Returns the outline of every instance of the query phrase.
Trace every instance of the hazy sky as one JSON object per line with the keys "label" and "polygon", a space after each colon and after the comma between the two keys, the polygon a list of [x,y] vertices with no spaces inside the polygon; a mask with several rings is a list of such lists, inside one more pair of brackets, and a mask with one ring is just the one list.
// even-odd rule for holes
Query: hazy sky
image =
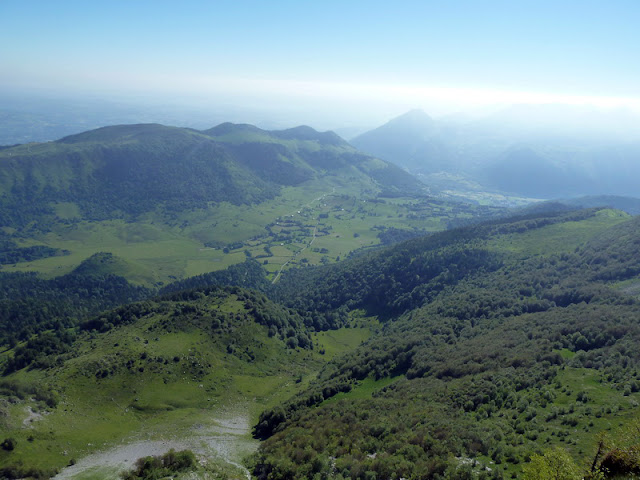
{"label": "hazy sky", "polygon": [[415,107],[438,113],[499,103],[583,103],[640,109],[640,1],[601,0],[415,1],[304,1],[248,1],[144,0],[72,1],[0,0],[0,87],[6,91],[16,88],[31,91],[91,93],[153,99],[165,97],[198,104],[221,104],[271,108],[334,109],[349,116],[357,108],[396,113]]}

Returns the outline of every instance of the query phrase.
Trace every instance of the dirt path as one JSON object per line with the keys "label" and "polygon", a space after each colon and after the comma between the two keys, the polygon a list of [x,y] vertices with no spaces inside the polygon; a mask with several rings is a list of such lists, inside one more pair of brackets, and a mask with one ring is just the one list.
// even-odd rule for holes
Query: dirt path
{"label": "dirt path", "polygon": [[180,437],[135,441],[89,455],[78,460],[75,465],[64,468],[54,479],[59,480],[67,480],[83,478],[119,479],[119,472],[132,468],[138,458],[154,455],[162,455],[171,449],[180,450],[189,449],[200,456],[230,465],[241,471],[244,478],[251,479],[249,471],[240,463],[242,458],[256,449],[258,443],[249,437],[250,424],[247,409],[242,407],[232,409],[220,409],[213,414],[210,423],[196,425],[186,434]]}
{"label": "dirt path", "polygon": [[[280,268],[277,273],[272,282],[274,285],[278,280],[287,265],[308,248],[313,244],[316,238],[319,221],[316,221],[313,232],[310,242],[306,245],[300,250],[292,255],[290,259],[285,262]],[[324,199],[326,196],[334,194],[337,188],[333,187],[331,192],[324,194],[305,205],[299,211],[295,212],[298,213],[305,208],[309,208],[312,204]]]}
{"label": "dirt path", "polygon": [[318,223],[315,224],[313,232],[311,241],[300,250],[294,253],[289,260],[282,265],[274,279],[273,278],[272,284],[276,283],[281,275],[285,267],[292,261],[296,258],[308,248],[312,245],[315,240],[317,235],[317,231]]}

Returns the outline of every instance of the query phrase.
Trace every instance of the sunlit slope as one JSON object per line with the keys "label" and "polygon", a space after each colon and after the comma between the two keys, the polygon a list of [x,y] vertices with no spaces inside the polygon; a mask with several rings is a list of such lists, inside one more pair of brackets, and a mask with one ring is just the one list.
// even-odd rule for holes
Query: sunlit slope
{"label": "sunlit slope", "polygon": [[[550,446],[562,446],[585,471],[600,432],[610,429],[613,442],[620,442],[619,424],[636,420],[640,398],[637,367],[638,304],[632,287],[639,281],[640,261],[634,251],[640,238],[640,221],[616,210],[593,210],[532,215],[433,234],[357,256],[337,264],[285,273],[276,285],[259,284],[268,296],[238,288],[205,287],[200,278],[178,285],[199,288],[109,311],[64,334],[42,333],[2,354],[5,376],[2,383],[4,432],[18,441],[15,450],[0,457],[3,466],[23,464],[45,470],[66,465],[71,454],[81,459],[96,449],[145,438],[194,437],[193,424],[208,425],[221,407],[241,406],[257,437],[265,440],[252,465],[255,474],[281,478],[311,478],[336,466],[344,478],[363,478],[367,471],[385,478],[459,476],[466,467],[517,477],[532,454]],[[128,267],[119,260],[100,254],[84,266],[107,274]],[[68,455],[56,448],[64,443]]]}
{"label": "sunlit slope", "polygon": [[359,153],[334,134],[321,134],[307,127],[279,132],[270,132],[231,125],[224,125],[204,132],[152,124],[107,127],[64,138],[55,142],[22,145],[0,151],[0,190],[2,194],[2,223],[6,226],[24,226],[30,221],[48,216],[56,217],[55,204],[75,203],[81,217],[93,219],[130,218],[151,211],[177,212],[224,201],[237,205],[260,202],[276,196],[283,185],[299,185],[325,173],[350,174],[354,182],[367,182],[374,191],[384,188],[397,189],[420,188],[409,175],[387,163]]}
{"label": "sunlit slope", "polygon": [[[215,270],[243,261],[247,251],[255,256],[264,255],[263,247],[289,246],[274,249],[268,269],[274,274],[297,253],[324,233],[315,229],[320,215],[327,219],[334,210],[350,216],[321,223],[336,229],[331,248],[323,245],[306,260],[318,264],[323,254],[333,261],[360,247],[377,243],[377,232],[371,229],[382,222],[358,214],[364,201],[382,196],[423,196],[423,186],[401,168],[359,152],[331,132],[320,133],[308,127],[269,132],[247,125],[224,124],[206,131],[201,131],[150,124],[106,127],[48,143],[20,145],[0,151],[0,263],[6,271],[38,271],[50,277],[66,274],[96,252],[109,252],[140,268],[135,279],[149,285]],[[392,205],[366,216],[383,216],[389,225],[397,224],[411,209]],[[408,227],[432,230],[446,227],[438,218],[428,224],[414,221]],[[293,216],[286,225],[274,227],[280,219]],[[353,234],[363,235],[358,241]]]}
{"label": "sunlit slope", "polygon": [[[80,460],[89,453],[140,440],[162,440],[197,445],[198,430],[210,428],[225,414],[238,417],[248,425],[256,419],[258,410],[282,400],[306,384],[308,379],[324,362],[320,349],[340,347],[342,351],[352,349],[368,336],[366,328],[335,331],[330,338],[319,337],[311,332],[299,315],[268,300],[263,295],[236,288],[210,288],[125,306],[100,316],[65,336],[50,337],[46,334],[3,354],[5,375],[0,382],[1,428],[5,436],[10,436],[17,441],[15,450],[0,452],[0,466],[49,471],[63,467],[72,459]],[[13,366],[22,358],[32,358],[32,364],[12,372]],[[225,462],[213,449],[207,453],[212,461]],[[234,461],[241,461],[241,452],[230,452]],[[36,347],[35,357],[28,351]],[[251,441],[247,431],[245,441]]]}
{"label": "sunlit slope", "polygon": [[593,210],[534,216],[432,235],[323,269],[306,285],[303,272],[284,275],[279,294],[282,301],[303,308],[340,312],[358,308],[386,319],[385,329],[366,344],[330,365],[305,392],[264,413],[255,427],[256,436],[266,439],[254,464],[254,474],[271,478],[305,478],[335,465],[344,478],[364,478],[373,474],[385,478],[463,478],[484,473],[486,478],[520,477],[522,465],[534,454],[556,445],[567,451],[585,475],[591,467],[602,431],[611,436],[596,465],[614,449],[637,444],[638,438],[627,440],[620,426],[640,420],[640,369],[637,288],[640,265],[636,244],[640,241],[640,221],[613,210]]}

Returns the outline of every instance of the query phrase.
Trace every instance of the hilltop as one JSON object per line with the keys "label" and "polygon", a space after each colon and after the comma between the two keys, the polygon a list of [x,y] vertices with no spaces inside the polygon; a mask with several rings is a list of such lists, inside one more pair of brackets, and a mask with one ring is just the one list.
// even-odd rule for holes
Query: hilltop
{"label": "hilltop", "polygon": [[422,110],[412,110],[393,119],[381,126],[353,138],[350,143],[363,151],[370,153],[416,173],[430,173],[455,169],[455,165],[450,164],[454,157],[448,151],[448,147],[442,140],[442,130],[440,125]]}

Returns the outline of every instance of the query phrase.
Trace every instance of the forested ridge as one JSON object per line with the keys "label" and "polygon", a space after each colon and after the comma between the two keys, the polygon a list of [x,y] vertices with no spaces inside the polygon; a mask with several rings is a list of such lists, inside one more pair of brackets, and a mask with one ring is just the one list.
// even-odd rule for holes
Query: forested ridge
{"label": "forested ridge", "polygon": [[223,270],[220,270],[175,281],[160,289],[160,293],[163,294],[212,286],[213,285],[231,285],[243,287],[264,292],[269,289],[269,283],[266,278],[266,273],[260,264],[255,259],[248,259],[240,264],[232,265]]}
{"label": "forested ridge", "polygon": [[[445,268],[425,277],[418,290],[405,275],[407,268],[416,269],[415,262],[433,265],[457,243],[460,252],[489,251],[491,236],[514,232],[526,233],[559,222],[571,222],[599,214],[591,211],[477,227],[465,232],[449,232],[402,244],[385,255],[379,252],[324,271],[315,294],[302,290],[288,295],[295,302],[335,309],[335,291],[354,301],[348,305],[389,316],[382,333],[354,352],[327,365],[313,386],[279,407],[264,412],[254,430],[256,436],[266,439],[255,460],[254,473],[261,478],[398,478],[504,478],[505,472],[515,475],[521,465],[546,447],[560,442],[586,464],[594,446],[598,419],[608,416],[634,418],[637,401],[629,397],[640,390],[638,343],[640,339],[640,306],[636,298],[611,287],[612,283],[636,278],[639,266],[640,222],[635,218],[603,232],[570,253],[539,255],[516,258],[505,253],[475,256],[478,263],[465,268],[465,255],[450,257],[444,282],[439,279]],[[635,473],[637,458],[615,463],[610,458],[616,448],[596,459],[591,476]],[[394,315],[393,304],[379,311],[371,304],[369,287],[377,282],[379,294],[395,293],[397,299],[411,292]],[[394,379],[393,383],[366,396],[359,394],[363,380],[384,383],[384,379]],[[569,391],[576,378],[596,376],[598,388]],[[453,243],[435,247],[436,256],[429,255],[429,246],[450,235]],[[342,281],[338,290],[323,290],[322,278],[330,285]],[[452,457],[475,459],[470,463],[452,461]],[[617,392],[604,401],[602,391]]]}
{"label": "forested ridge", "polygon": [[584,220],[596,214],[598,209],[577,212],[530,215],[494,221],[477,226],[462,227],[406,241],[398,245],[347,260],[337,265],[316,268],[312,270],[293,270],[286,273],[274,288],[274,297],[287,304],[301,308],[324,311],[339,308],[364,308],[376,315],[386,315],[397,314],[417,307],[429,300],[448,285],[453,285],[470,274],[479,275],[493,271],[501,267],[506,259],[503,253],[488,250],[484,242],[490,235],[503,235],[511,233],[522,233],[558,223]]}
{"label": "forested ridge", "polygon": [[[17,345],[5,359],[4,375],[26,368],[62,372],[77,354],[73,343],[116,335],[123,329],[142,325],[156,340],[166,333],[203,332],[225,355],[257,365],[268,361],[248,332],[261,328],[289,352],[319,352],[314,337],[318,332],[356,326],[362,319],[377,318],[379,331],[355,350],[334,357],[294,396],[263,412],[252,432],[263,441],[250,466],[258,479],[350,478],[355,479],[531,478],[527,464],[544,471],[559,455],[576,475],[564,478],[615,478],[640,472],[639,437],[618,434],[621,425],[637,420],[640,401],[640,327],[639,278],[640,220],[615,211],[597,208],[578,211],[540,212],[437,233],[359,254],[334,265],[288,270],[275,285],[265,281],[262,265],[252,259],[221,271],[176,282],[155,293],[106,274],[112,258],[102,253],[68,275],[47,281],[25,273],[6,277],[2,295],[8,311],[26,304],[22,334],[10,336]],[[99,381],[146,370],[148,362],[110,354],[89,373]],[[194,379],[206,377],[208,363],[194,363]],[[5,336],[12,331],[10,318],[3,320]],[[172,371],[165,358],[157,373]],[[19,291],[31,291],[31,299],[20,300]],[[60,302],[39,300],[53,294]],[[93,313],[124,303],[129,303],[101,313]]]}
{"label": "forested ridge", "polygon": [[[153,290],[132,284],[123,277],[95,270],[94,263],[100,258],[111,259],[111,254],[98,254],[83,262],[71,273],[50,279],[44,279],[34,273],[14,273],[0,272],[0,344],[16,345],[18,341],[28,340],[35,333],[52,330],[63,336],[67,343],[71,339],[63,332],[67,328],[76,326],[82,321],[99,312],[123,304],[146,298],[153,294]],[[39,351],[38,356],[46,356],[46,352]]]}
{"label": "forested ridge", "polygon": [[4,240],[0,239],[0,265],[5,265],[31,261],[38,259],[54,256],[65,255],[69,254],[69,251],[54,248],[42,245],[38,245],[26,247],[20,247],[13,241],[6,239]]}
{"label": "forested ridge", "polygon": [[203,131],[152,124],[105,127],[64,138],[54,142],[14,146],[0,151],[0,225],[46,231],[53,223],[62,221],[55,208],[56,204],[74,204],[78,209],[76,219],[101,220],[117,218],[134,219],[147,212],[160,212],[168,216],[222,202],[234,204],[255,204],[277,196],[283,186],[295,186],[327,173],[349,175],[352,182],[375,183],[379,191],[400,192],[418,192],[424,189],[420,182],[396,166],[359,152],[331,132],[319,133],[309,127],[270,132],[246,125],[223,124],[210,130]]}

